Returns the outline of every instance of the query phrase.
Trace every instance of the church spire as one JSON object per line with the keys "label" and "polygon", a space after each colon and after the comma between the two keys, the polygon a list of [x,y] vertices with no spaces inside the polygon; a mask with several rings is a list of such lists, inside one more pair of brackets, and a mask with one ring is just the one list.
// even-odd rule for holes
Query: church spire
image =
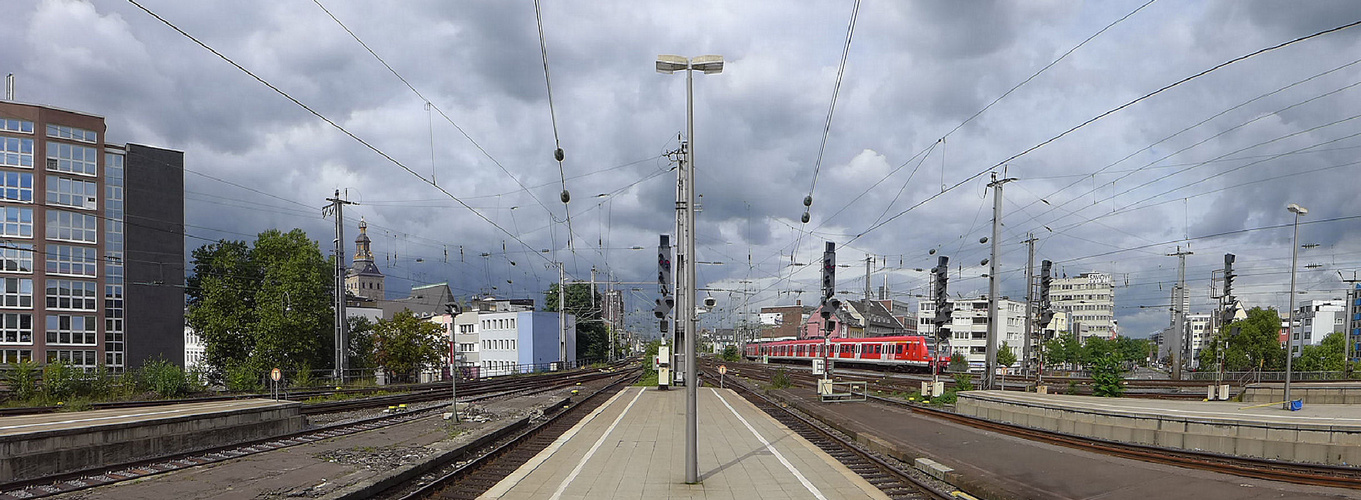
{"label": "church spire", "polygon": [[367,224],[362,216],[359,225],[359,234],[355,241],[356,245],[356,253],[354,259],[357,262],[373,262],[374,258],[370,248],[370,239],[367,235]]}

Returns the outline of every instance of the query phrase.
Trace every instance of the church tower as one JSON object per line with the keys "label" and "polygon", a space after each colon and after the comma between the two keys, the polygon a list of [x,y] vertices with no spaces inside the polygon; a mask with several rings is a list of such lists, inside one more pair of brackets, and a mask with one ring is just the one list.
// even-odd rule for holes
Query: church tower
{"label": "church tower", "polygon": [[367,223],[362,217],[359,226],[359,234],[355,241],[356,247],[352,266],[346,271],[345,286],[348,294],[374,300],[384,300],[384,285],[385,277],[374,264],[374,258],[370,247],[371,241],[367,234]]}

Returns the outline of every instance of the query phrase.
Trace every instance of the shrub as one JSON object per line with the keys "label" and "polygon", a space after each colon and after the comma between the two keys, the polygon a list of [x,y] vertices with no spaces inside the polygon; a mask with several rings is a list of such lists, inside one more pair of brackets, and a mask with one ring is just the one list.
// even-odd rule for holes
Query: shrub
{"label": "shrub", "polygon": [[724,361],[731,362],[737,362],[741,360],[741,353],[738,347],[734,346],[727,346],[724,350],[721,357]]}
{"label": "shrub", "polygon": [[171,398],[184,393],[188,385],[184,371],[178,366],[162,358],[144,363],[140,370],[140,375],[142,387],[155,393],[162,398]]}
{"label": "shrub", "polygon": [[12,393],[14,399],[24,401],[33,398],[37,392],[37,381],[39,370],[38,366],[30,360],[25,360],[18,363],[11,363],[6,378],[6,382]]}
{"label": "shrub", "polygon": [[258,371],[248,363],[234,363],[227,367],[225,381],[228,390],[234,392],[260,392],[262,388],[262,380]]}
{"label": "shrub", "polygon": [[772,376],[770,382],[772,389],[785,389],[792,386],[792,382],[789,378],[784,368],[779,368]]}
{"label": "shrub", "polygon": [[64,361],[57,361],[45,365],[42,370],[43,376],[42,392],[44,397],[50,401],[62,401],[78,393],[83,381],[83,372]]}
{"label": "shrub", "polygon": [[315,384],[316,381],[309,362],[305,361],[299,365],[293,378],[292,385],[296,387],[309,387]]}
{"label": "shrub", "polygon": [[1090,368],[1093,384],[1093,395],[1103,397],[1121,397],[1123,393],[1123,380],[1118,360],[1113,355],[1107,355],[1095,361]]}
{"label": "shrub", "polygon": [[955,385],[955,391],[970,391],[975,389],[972,383],[972,374],[966,372],[964,373],[957,373],[954,375]]}

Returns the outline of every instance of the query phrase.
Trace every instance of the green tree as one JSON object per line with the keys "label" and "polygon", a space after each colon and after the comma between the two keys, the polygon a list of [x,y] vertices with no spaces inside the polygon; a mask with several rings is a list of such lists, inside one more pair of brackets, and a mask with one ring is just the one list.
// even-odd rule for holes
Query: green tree
{"label": "green tree", "polygon": [[1081,344],[1077,339],[1075,335],[1065,332],[1060,332],[1055,337],[1045,342],[1044,346],[1045,352],[1045,362],[1047,366],[1054,366],[1077,363],[1080,358]]}
{"label": "green tree", "polygon": [[333,327],[331,299],[333,265],[321,253],[316,242],[308,239],[303,230],[295,229],[287,233],[271,230],[260,233],[252,247],[241,241],[220,241],[192,251],[193,274],[188,278],[186,320],[200,335],[205,345],[205,361],[219,377],[229,369],[262,371],[271,367],[332,366]]}
{"label": "green tree", "polygon": [[950,355],[948,366],[948,371],[955,373],[967,373],[969,369],[969,364],[964,354],[959,352],[955,352]]}
{"label": "green tree", "polygon": [[1222,327],[1215,337],[1213,342],[1200,351],[1198,359],[1201,367],[1213,367],[1217,365],[1220,350],[1224,350],[1224,370],[1229,371],[1246,371],[1261,368],[1267,370],[1284,370],[1285,350],[1280,346],[1279,335],[1281,320],[1275,309],[1254,308],[1248,311],[1247,318]]}
{"label": "green tree", "polygon": [[1342,371],[1345,367],[1345,341],[1344,334],[1340,332],[1334,332],[1326,336],[1319,345],[1308,345],[1303,347],[1294,368],[1300,371]]}
{"label": "green tree", "polygon": [[1017,357],[1012,348],[1004,341],[1001,345],[996,355],[996,361],[998,366],[1003,367],[1010,367],[1017,361]]}
{"label": "green tree", "polygon": [[349,317],[348,342],[348,361],[350,369],[372,369],[378,366],[374,359],[374,323],[364,316]]}
{"label": "green tree", "polygon": [[374,361],[380,366],[396,375],[400,380],[409,380],[419,369],[435,365],[441,362],[447,347],[443,326],[435,323],[421,320],[408,310],[396,314],[391,320],[379,320],[373,327]]}
{"label": "green tree", "polygon": [[[597,293],[593,293],[591,285],[587,283],[575,283],[567,285],[564,300],[566,312],[576,318],[576,357],[578,361],[607,359],[609,344],[608,332],[601,316],[602,297]],[[558,284],[551,284],[546,294],[546,312],[558,312]]]}

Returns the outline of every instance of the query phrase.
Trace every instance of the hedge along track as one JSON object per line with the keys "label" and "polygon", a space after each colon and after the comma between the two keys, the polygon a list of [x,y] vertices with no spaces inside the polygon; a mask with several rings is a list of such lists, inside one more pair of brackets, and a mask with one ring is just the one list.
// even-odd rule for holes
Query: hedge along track
{"label": "hedge along track", "polygon": [[[427,417],[444,411],[448,407],[440,406],[421,410],[388,414],[345,423],[334,424],[282,436],[221,447],[121,464],[117,464],[0,485],[0,500],[39,498],[91,488],[197,466],[221,462],[245,456],[386,427]],[[534,380],[538,385],[512,389],[500,384],[487,386],[485,393],[460,392],[459,402],[470,402],[516,394],[532,394],[565,388],[578,382],[621,375],[617,372],[583,375],[579,373],[548,376],[559,379],[551,382],[538,377]],[[354,409],[346,407],[336,411]]]}
{"label": "hedge along track", "polygon": [[[941,491],[935,486],[917,478],[914,474],[880,458],[857,444],[827,430],[820,424],[803,416],[751,389],[743,381],[729,376],[727,387],[737,389],[744,398],[769,415],[840,462],[890,497],[896,499],[947,499],[956,498],[948,491]],[[707,373],[706,378],[718,376],[714,373]]]}
{"label": "hedge along track", "polygon": [[1307,485],[1353,489],[1361,489],[1361,468],[1335,465],[1291,463],[1252,457],[1245,457],[1119,442],[1013,425],[982,418],[964,415],[919,404],[875,396],[869,398],[892,404],[910,407],[913,411],[967,426],[1040,442],[1124,458],[1245,477]]}
{"label": "hedge along track", "polygon": [[[612,395],[639,378],[640,373],[621,378],[513,437],[494,444],[484,451],[476,452],[477,456],[442,476],[418,487],[399,497],[403,500],[434,498],[463,499],[474,499],[491,488],[550,445],[560,436],[601,405]],[[399,486],[396,490],[408,491]]]}

